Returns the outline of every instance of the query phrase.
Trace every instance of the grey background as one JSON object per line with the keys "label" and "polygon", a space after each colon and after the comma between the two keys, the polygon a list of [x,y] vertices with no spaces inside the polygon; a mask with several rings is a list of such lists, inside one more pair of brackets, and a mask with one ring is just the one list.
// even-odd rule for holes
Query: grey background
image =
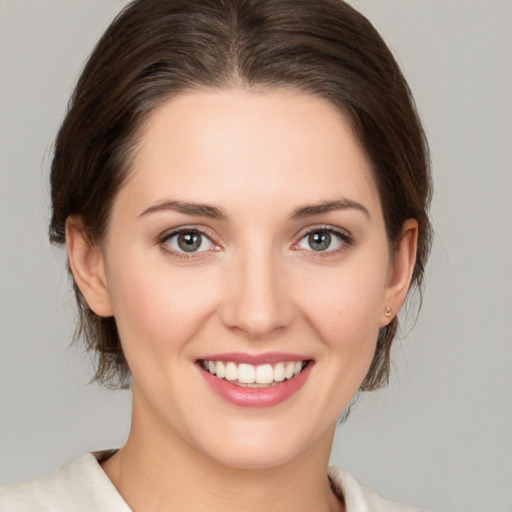
{"label": "grey background", "polygon": [[[331,461],[353,472],[359,480],[388,497],[441,512],[512,512],[512,70],[512,1],[504,0],[352,0],[353,4],[370,18],[393,49],[412,88],[430,140],[435,181],[433,219],[437,234],[429,270],[428,286],[420,318],[410,333],[395,345],[396,368],[389,388],[363,398],[346,425],[339,429]],[[111,392],[87,383],[91,376],[91,361],[76,347],[69,348],[75,318],[62,250],[51,248],[45,237],[49,212],[47,178],[50,147],[83,61],[112,17],[126,2],[119,0],[0,0],[0,224],[0,484],[32,478],[88,451],[120,445],[128,432],[130,411],[129,392]]]}

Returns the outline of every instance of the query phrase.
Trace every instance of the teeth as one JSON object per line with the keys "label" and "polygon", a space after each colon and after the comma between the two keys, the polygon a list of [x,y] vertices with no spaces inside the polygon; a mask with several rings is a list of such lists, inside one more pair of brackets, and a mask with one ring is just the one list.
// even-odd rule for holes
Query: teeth
{"label": "teeth", "polygon": [[274,378],[274,370],[270,364],[266,364],[257,367],[256,369],[255,382],[262,384],[269,384],[273,382]]}
{"label": "teeth", "polygon": [[256,370],[254,366],[247,364],[240,364],[238,368],[238,382],[245,384],[251,384],[255,382],[256,376]]}
{"label": "teeth", "polygon": [[220,378],[224,378],[225,376],[225,368],[223,363],[219,361],[215,363],[215,374]]}
{"label": "teeth", "polygon": [[304,366],[303,361],[295,362],[281,362],[274,365],[266,364],[256,366],[244,363],[238,365],[233,362],[211,361],[202,361],[202,365],[204,369],[213,375],[243,385],[270,385],[290,379],[300,373]]}
{"label": "teeth", "polygon": [[230,362],[226,364],[225,371],[225,379],[227,380],[234,381],[238,379],[238,371],[237,367],[234,362]]}
{"label": "teeth", "polygon": [[288,379],[292,378],[294,371],[295,363],[291,362],[285,366],[285,378]]}
{"label": "teeth", "polygon": [[278,382],[284,381],[285,377],[285,367],[283,363],[278,363],[274,368],[274,380]]}

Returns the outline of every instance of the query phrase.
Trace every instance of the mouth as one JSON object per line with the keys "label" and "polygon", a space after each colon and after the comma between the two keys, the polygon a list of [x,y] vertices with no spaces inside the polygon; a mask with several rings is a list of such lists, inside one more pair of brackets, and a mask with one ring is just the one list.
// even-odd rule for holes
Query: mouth
{"label": "mouth", "polygon": [[198,362],[202,369],[218,379],[224,380],[236,386],[250,388],[268,388],[292,380],[303,372],[308,366],[312,364],[312,360],[292,361],[284,361],[271,364],[269,363],[255,365],[247,363],[237,363],[233,361],[226,361],[201,359]]}

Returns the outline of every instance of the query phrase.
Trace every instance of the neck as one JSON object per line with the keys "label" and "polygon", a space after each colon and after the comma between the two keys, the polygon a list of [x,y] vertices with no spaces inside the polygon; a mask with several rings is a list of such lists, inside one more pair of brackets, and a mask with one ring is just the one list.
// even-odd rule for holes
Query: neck
{"label": "neck", "polygon": [[343,511],[343,505],[331,490],[327,476],[328,462],[334,431],[326,433],[325,438],[293,459],[276,466],[260,468],[240,468],[227,466],[198,451],[175,432],[169,429],[158,428],[144,416],[135,414],[136,408],[134,403],[134,414],[131,431],[126,444],[112,457],[103,463],[102,467],[132,510],[144,512],[167,510],[193,510],[197,512],[227,512],[244,510],[244,512],[278,511],[311,512]]}

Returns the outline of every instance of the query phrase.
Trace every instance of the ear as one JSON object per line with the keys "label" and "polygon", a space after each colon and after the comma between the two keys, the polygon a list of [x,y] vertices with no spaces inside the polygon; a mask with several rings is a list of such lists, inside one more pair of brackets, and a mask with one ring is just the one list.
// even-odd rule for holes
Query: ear
{"label": "ear", "polygon": [[383,298],[383,311],[381,316],[380,327],[388,325],[402,306],[405,300],[409,287],[416,260],[416,256],[418,233],[418,222],[414,219],[407,219],[403,225],[401,237],[398,241],[391,259],[387,284]]}
{"label": "ear", "polygon": [[100,245],[92,243],[85,234],[83,220],[78,216],[69,216],[66,222],[66,242],[69,264],[75,281],[91,310],[98,315],[102,317],[108,317],[113,316],[113,312],[110,299],[106,276],[104,258]]}

